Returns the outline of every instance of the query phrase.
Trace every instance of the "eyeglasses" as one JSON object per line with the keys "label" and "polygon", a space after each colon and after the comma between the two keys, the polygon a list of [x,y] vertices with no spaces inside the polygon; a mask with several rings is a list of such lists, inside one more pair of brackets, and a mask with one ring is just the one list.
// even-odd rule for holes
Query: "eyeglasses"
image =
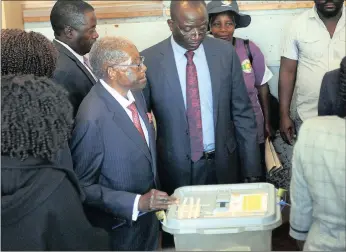
{"label": "eyeglasses", "polygon": [[140,56],[140,63],[136,64],[123,65],[121,64],[115,64],[108,67],[113,67],[117,66],[122,67],[137,67],[139,71],[144,65],[145,56],[144,58],[144,56]]}
{"label": "eyeglasses", "polygon": [[185,31],[180,28],[178,24],[174,20],[173,22],[177,24],[176,25],[180,32],[183,36],[190,36],[188,37],[199,35],[203,35],[203,36],[207,33],[208,29],[208,26],[206,25],[198,28],[194,28],[189,31]]}

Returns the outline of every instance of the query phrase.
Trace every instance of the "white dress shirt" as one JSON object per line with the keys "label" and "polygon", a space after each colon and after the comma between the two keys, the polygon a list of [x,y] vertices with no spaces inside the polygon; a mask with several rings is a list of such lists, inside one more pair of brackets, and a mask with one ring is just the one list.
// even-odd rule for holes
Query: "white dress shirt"
{"label": "white dress shirt", "polygon": [[317,109],[322,79],[325,73],[340,67],[341,59],[346,56],[345,17],[345,6],[342,10],[342,15],[336,27],[334,34],[332,38],[323,22],[317,14],[316,6],[300,15],[291,23],[284,42],[281,55],[286,58],[298,61],[297,75],[295,89],[296,104],[292,104],[294,109],[296,106],[299,117],[303,120],[319,115]]}
{"label": "white dress shirt", "polygon": [[[200,97],[201,115],[202,121],[203,139],[204,151],[211,151],[215,149],[214,123],[213,114],[213,107],[212,86],[210,74],[208,64],[205,53],[203,45],[201,44],[198,49],[195,50],[194,53],[193,61],[196,67],[198,80],[199,93]],[[182,47],[175,42],[173,36],[171,36],[171,42],[175,60],[180,82],[180,84],[184,101],[185,107],[186,109],[186,71],[187,59],[185,53],[188,51]]]}
{"label": "white dress shirt", "polygon": [[[62,45],[72,53],[83,65],[85,65],[84,60],[83,56],[84,57],[89,57],[86,55],[82,56],[77,53],[71,48],[66,44],[56,39],[54,39],[54,40]],[[97,79],[90,68],[87,65],[86,68],[90,73],[97,82]]]}
{"label": "white dress shirt", "polygon": [[[100,79],[100,82],[103,86],[117,101],[123,108],[133,123],[132,111],[127,108],[131,104],[136,101],[135,100],[135,99],[131,91],[130,92],[129,90],[127,95],[128,99],[127,99],[120,94],[114,89],[107,84],[104,80]],[[137,195],[134,202],[132,218],[133,221],[136,221],[139,215],[138,206],[139,199],[141,195]],[[142,118],[139,113],[138,116],[139,114],[140,123],[144,133],[146,142],[149,148],[149,140],[148,131]]]}

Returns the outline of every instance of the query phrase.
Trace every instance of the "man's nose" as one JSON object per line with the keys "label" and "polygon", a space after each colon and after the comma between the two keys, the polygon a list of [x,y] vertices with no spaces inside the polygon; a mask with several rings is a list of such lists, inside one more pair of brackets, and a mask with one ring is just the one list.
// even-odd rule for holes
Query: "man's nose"
{"label": "man's nose", "polygon": [[95,31],[93,38],[95,39],[99,38],[99,35],[97,31]]}
{"label": "man's nose", "polygon": [[196,28],[195,27],[192,33],[192,37],[197,40],[201,37],[201,32]]}

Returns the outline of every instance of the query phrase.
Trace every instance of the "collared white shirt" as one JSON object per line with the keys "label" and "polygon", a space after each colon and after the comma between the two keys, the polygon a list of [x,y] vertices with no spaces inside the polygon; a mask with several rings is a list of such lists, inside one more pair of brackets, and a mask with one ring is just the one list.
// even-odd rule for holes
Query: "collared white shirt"
{"label": "collared white shirt", "polygon": [[[199,91],[200,99],[201,111],[203,138],[204,151],[211,151],[215,149],[214,123],[213,114],[213,107],[212,86],[210,74],[208,64],[205,53],[203,45],[201,44],[198,49],[195,50],[193,60],[197,70]],[[171,42],[177,69],[179,77],[180,84],[185,106],[186,109],[186,71],[187,59],[185,53],[188,51],[182,47],[175,42],[173,36],[171,36]]]}
{"label": "collared white shirt", "polygon": [[307,119],[318,115],[318,109],[317,109],[320,90],[323,77],[326,72],[339,68],[343,57],[346,55],[345,18],[345,6],[342,10],[342,15],[336,27],[333,37],[331,39],[329,33],[323,22],[318,15],[316,8],[314,7],[296,18],[291,24],[283,45],[281,56],[298,61],[297,75],[295,88],[296,104],[292,105],[297,108],[298,114],[303,121]]}
{"label": "collared white shirt", "polygon": [[[60,41],[56,39],[53,39],[62,45],[72,53],[83,65],[85,65],[83,57],[89,57],[86,55],[82,56],[77,53],[71,48],[66,44],[61,41]],[[87,66],[84,67],[90,72],[90,73],[97,82],[97,79],[95,75],[93,73],[91,69]]]}
{"label": "collared white shirt", "polygon": [[[128,99],[125,98],[114,89],[107,84],[104,80],[100,79],[100,82],[105,89],[114,97],[123,108],[133,123],[132,111],[127,108],[127,107],[134,102],[135,102],[135,99],[131,91],[129,90],[127,95]],[[141,195],[137,195],[134,202],[132,218],[133,221],[136,221],[139,215],[138,206],[139,199]],[[139,113],[138,113],[141,125],[142,128],[144,133],[146,142],[149,148],[149,140],[148,131],[142,118]]]}

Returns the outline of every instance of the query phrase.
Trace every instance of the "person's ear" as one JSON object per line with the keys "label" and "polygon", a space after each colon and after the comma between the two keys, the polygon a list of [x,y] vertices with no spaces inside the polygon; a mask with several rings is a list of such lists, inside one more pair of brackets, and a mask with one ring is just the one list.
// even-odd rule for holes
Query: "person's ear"
{"label": "person's ear", "polygon": [[167,22],[168,25],[171,31],[173,31],[173,25],[174,21],[172,19],[168,19]]}
{"label": "person's ear", "polygon": [[70,26],[65,26],[64,30],[64,34],[67,38],[72,39],[73,37],[74,29]]}
{"label": "person's ear", "polygon": [[107,72],[108,78],[111,80],[113,80],[117,78],[117,71],[112,67],[108,67]]}

